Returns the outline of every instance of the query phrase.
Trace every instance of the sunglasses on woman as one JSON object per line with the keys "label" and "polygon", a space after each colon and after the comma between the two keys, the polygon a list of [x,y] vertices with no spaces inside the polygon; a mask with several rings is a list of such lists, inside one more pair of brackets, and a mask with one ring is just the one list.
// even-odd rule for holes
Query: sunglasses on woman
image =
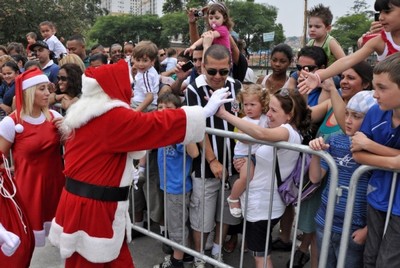
{"label": "sunglasses on woman", "polygon": [[207,74],[213,76],[215,76],[218,72],[220,76],[227,76],[229,73],[229,69],[222,69],[216,70],[218,69],[213,69],[209,68],[211,69],[206,69]]}
{"label": "sunglasses on woman", "polygon": [[313,72],[314,70],[318,68],[318,66],[316,65],[302,65],[304,66],[297,64],[296,63],[296,67],[298,71],[305,70],[307,69],[305,68],[307,68],[309,72]]}
{"label": "sunglasses on woman", "polygon": [[57,76],[58,81],[65,81],[63,82],[67,81],[68,77],[66,76]]}

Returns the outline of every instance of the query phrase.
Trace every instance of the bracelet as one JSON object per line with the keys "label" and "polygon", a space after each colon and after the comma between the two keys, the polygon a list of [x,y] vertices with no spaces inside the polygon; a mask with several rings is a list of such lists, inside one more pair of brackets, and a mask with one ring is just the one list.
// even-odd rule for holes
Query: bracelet
{"label": "bracelet", "polygon": [[207,163],[209,163],[209,165],[214,161],[218,159],[215,157]]}
{"label": "bracelet", "polygon": [[316,77],[317,75],[318,81],[318,86],[322,85],[321,84],[321,79],[318,73],[315,73]]}

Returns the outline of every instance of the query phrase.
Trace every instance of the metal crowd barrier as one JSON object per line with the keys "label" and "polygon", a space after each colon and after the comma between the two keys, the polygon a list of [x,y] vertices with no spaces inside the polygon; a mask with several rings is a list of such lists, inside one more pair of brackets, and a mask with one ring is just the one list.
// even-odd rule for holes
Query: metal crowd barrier
{"label": "metal crowd barrier", "polygon": [[[338,175],[338,171],[334,160],[326,151],[315,151],[304,145],[293,144],[286,142],[267,142],[254,139],[245,134],[207,128],[206,133],[227,138],[243,141],[250,143],[256,143],[274,146],[273,165],[275,167],[277,151],[279,149],[286,149],[306,153],[318,155],[328,163],[331,175],[330,189],[328,200],[326,216],[326,221],[323,240],[319,260],[319,267],[325,267],[327,259],[329,242],[332,226],[336,196],[336,192]],[[176,243],[168,239],[166,235],[168,229],[167,225],[164,238],[150,230],[150,224],[145,228],[132,224],[132,229],[142,233],[161,242],[169,245],[195,257],[199,258],[212,265],[225,268],[234,267],[214,259],[201,252],[196,251],[188,247]],[[246,222],[244,220],[242,234],[242,242],[240,255],[240,259],[236,267],[243,268],[244,254],[244,246]],[[294,232],[292,236],[293,244],[291,255],[291,261],[294,257],[296,236],[299,216],[296,212]],[[202,160],[202,177],[204,182],[205,158],[205,154],[201,154]],[[271,222],[269,221],[268,232],[266,238],[266,252],[268,248],[270,232],[270,226]],[[222,239],[222,223],[221,225],[219,243],[221,251],[224,242]],[[247,207],[247,194],[249,183],[248,178],[246,190],[246,206],[243,213],[245,219]],[[304,157],[303,159],[301,177],[300,185],[303,185],[304,165]],[[226,142],[224,142],[224,158],[222,162],[225,167],[226,160]],[[273,194],[269,201],[270,206],[269,210],[272,214],[273,198]],[[271,181],[271,192],[274,192],[275,179]],[[149,179],[149,168],[147,165],[146,172],[147,182]],[[275,168],[271,168],[272,178],[275,178]],[[132,198],[132,204],[133,211],[132,215],[135,215],[134,206],[134,198]],[[201,236],[201,248],[204,248],[203,234]],[[146,184],[147,197],[149,195],[149,183]],[[251,148],[249,144],[248,160],[250,160]],[[223,202],[221,205],[221,220],[223,217]],[[221,195],[224,196],[225,189],[221,186]],[[147,222],[150,223],[150,213],[147,213]],[[164,213],[164,222],[167,223],[167,213]],[[150,197],[146,201],[148,208],[150,203]],[[164,212],[166,212],[166,202],[164,202]],[[166,178],[164,178],[164,188],[166,184]],[[150,162],[147,154],[147,164]],[[248,175],[250,171],[249,165],[247,171]],[[263,266],[266,267],[266,258]],[[298,199],[301,200],[301,192]],[[167,200],[164,193],[164,201]],[[203,142],[203,149],[206,144]],[[184,199],[183,206],[186,206]],[[204,206],[202,210],[204,216]],[[182,235],[185,236],[184,229]],[[301,204],[299,201],[298,209]],[[292,261],[289,266],[292,267]],[[226,177],[225,173],[222,177]],[[186,164],[184,162],[184,169]],[[184,221],[182,224],[186,224]]]}
{"label": "metal crowd barrier", "polygon": [[362,165],[356,169],[352,175],[349,186],[348,193],[345,216],[343,226],[343,230],[341,238],[337,267],[344,267],[344,266],[348,244],[348,238],[350,234],[351,223],[353,214],[353,208],[355,200],[357,187],[359,180],[364,173],[369,171],[378,169],[380,170],[393,171],[391,190],[389,198],[388,209],[385,222],[384,233],[385,234],[390,218],[391,213],[392,209],[395,192],[395,188],[397,180],[398,173],[400,173],[400,170],[396,170],[386,169],[378,167],[365,165]]}

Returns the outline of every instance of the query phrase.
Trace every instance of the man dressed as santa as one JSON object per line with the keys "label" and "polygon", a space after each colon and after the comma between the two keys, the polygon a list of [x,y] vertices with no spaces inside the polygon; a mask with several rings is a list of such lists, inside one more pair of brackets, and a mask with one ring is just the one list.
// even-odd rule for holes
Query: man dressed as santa
{"label": "man dressed as santa", "polygon": [[[106,267],[135,267],[126,242],[130,241],[131,223],[128,212],[128,194],[132,179],[133,166],[132,161],[135,154],[131,152],[161,147],[172,144],[198,142],[202,140],[204,135],[206,118],[214,114],[221,104],[232,101],[228,97],[227,88],[215,91],[205,107],[195,106],[149,113],[142,113],[132,110],[129,105],[132,93],[127,65],[123,60],[115,64],[87,69],[82,78],[82,95],[79,101],[69,108],[62,127],[65,144],[65,165],[66,185],[62,192],[55,218],[52,222],[49,238],[52,243],[60,248],[61,257],[66,259],[65,267]],[[136,159],[144,155],[136,153]]]}

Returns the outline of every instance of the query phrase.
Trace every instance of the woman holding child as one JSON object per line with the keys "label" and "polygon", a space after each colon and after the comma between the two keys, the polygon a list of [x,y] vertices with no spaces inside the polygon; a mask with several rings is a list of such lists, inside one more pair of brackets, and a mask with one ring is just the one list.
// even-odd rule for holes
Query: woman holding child
{"label": "woman holding child", "polygon": [[[271,177],[271,171],[273,168],[273,146],[263,145],[256,152],[256,164],[253,178],[249,184],[246,220],[247,245],[249,250],[253,254],[257,268],[263,267],[266,255],[268,267],[272,267],[272,262],[270,257],[271,243],[268,247],[269,251],[265,255],[265,249],[267,230],[267,222],[271,220],[271,229],[277,223],[285,210],[285,206],[278,194],[276,184],[273,193],[271,191],[271,181],[275,176]],[[308,108],[303,98],[299,93],[285,89],[282,89],[271,96],[267,115],[269,119],[268,128],[259,127],[252,124],[230,114],[222,106],[217,115],[235,126],[245,133],[257,139],[271,142],[286,141],[292,143],[301,144],[302,140],[302,135],[308,130],[311,119],[311,112]],[[280,149],[277,154],[280,164],[281,178],[285,178],[290,174],[294,167],[300,153],[293,151],[284,149]],[[269,212],[269,199],[271,194],[274,195],[273,202],[273,209]],[[243,197],[241,201],[243,207],[246,207],[245,200]]]}

